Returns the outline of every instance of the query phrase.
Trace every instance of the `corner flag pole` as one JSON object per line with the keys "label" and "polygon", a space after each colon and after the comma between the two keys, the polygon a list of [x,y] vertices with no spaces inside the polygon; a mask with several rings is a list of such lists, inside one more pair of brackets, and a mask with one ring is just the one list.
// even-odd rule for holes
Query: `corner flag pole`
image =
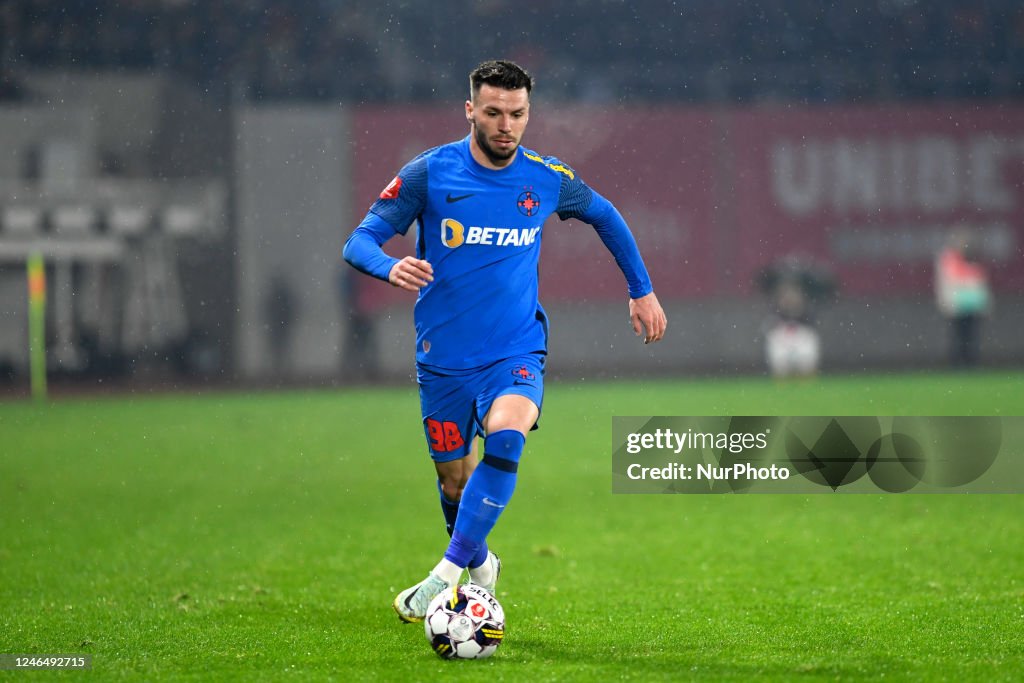
{"label": "corner flag pole", "polygon": [[29,340],[31,379],[31,392],[34,399],[38,401],[45,400],[47,393],[47,385],[45,336],[46,282],[45,267],[42,255],[38,252],[33,252],[28,256],[27,267],[29,310]]}

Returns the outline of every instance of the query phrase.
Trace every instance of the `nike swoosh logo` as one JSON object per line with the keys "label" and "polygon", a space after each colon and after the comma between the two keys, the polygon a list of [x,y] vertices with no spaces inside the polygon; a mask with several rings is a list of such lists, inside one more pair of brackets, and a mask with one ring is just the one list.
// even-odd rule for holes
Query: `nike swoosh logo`
{"label": "nike swoosh logo", "polygon": [[406,598],[404,602],[406,607],[411,610],[413,609],[411,604],[411,600],[417,595],[420,589],[419,588],[412,593]]}
{"label": "nike swoosh logo", "polygon": [[483,504],[486,505],[497,508],[502,508],[506,506],[498,504],[485,497],[484,497],[482,501]]}
{"label": "nike swoosh logo", "polygon": [[450,203],[454,203],[465,199],[474,196],[475,193],[471,193],[463,195],[454,196],[449,192],[446,197],[446,202],[450,204]]}

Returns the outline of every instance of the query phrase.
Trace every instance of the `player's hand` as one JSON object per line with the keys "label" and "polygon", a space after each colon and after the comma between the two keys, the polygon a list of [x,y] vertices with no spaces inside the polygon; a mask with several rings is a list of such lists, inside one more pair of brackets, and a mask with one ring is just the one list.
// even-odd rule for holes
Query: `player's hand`
{"label": "player's hand", "polygon": [[431,264],[425,260],[417,259],[411,256],[407,256],[395,264],[389,273],[388,280],[393,285],[412,292],[417,292],[433,280],[433,272]]}
{"label": "player's hand", "polygon": [[636,335],[643,336],[645,344],[656,342],[663,338],[667,327],[667,317],[654,292],[637,299],[631,299],[629,303],[630,323]]}

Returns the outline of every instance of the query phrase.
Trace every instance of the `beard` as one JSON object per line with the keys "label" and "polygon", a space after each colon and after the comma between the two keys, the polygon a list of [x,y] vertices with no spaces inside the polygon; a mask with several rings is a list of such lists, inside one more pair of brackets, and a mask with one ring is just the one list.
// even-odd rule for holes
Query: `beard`
{"label": "beard", "polygon": [[497,165],[512,158],[515,154],[518,148],[518,143],[509,150],[500,150],[492,147],[487,137],[474,121],[473,126],[474,135],[479,148],[491,162]]}

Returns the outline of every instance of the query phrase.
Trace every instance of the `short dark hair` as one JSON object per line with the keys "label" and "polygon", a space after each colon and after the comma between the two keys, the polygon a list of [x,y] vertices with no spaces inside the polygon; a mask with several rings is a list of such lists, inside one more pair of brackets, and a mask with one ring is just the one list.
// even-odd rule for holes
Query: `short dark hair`
{"label": "short dark hair", "polygon": [[484,84],[509,90],[514,90],[525,88],[529,96],[534,83],[533,77],[521,67],[511,61],[503,60],[490,60],[481,63],[470,73],[469,77],[471,90],[470,91],[471,98],[476,95]]}

